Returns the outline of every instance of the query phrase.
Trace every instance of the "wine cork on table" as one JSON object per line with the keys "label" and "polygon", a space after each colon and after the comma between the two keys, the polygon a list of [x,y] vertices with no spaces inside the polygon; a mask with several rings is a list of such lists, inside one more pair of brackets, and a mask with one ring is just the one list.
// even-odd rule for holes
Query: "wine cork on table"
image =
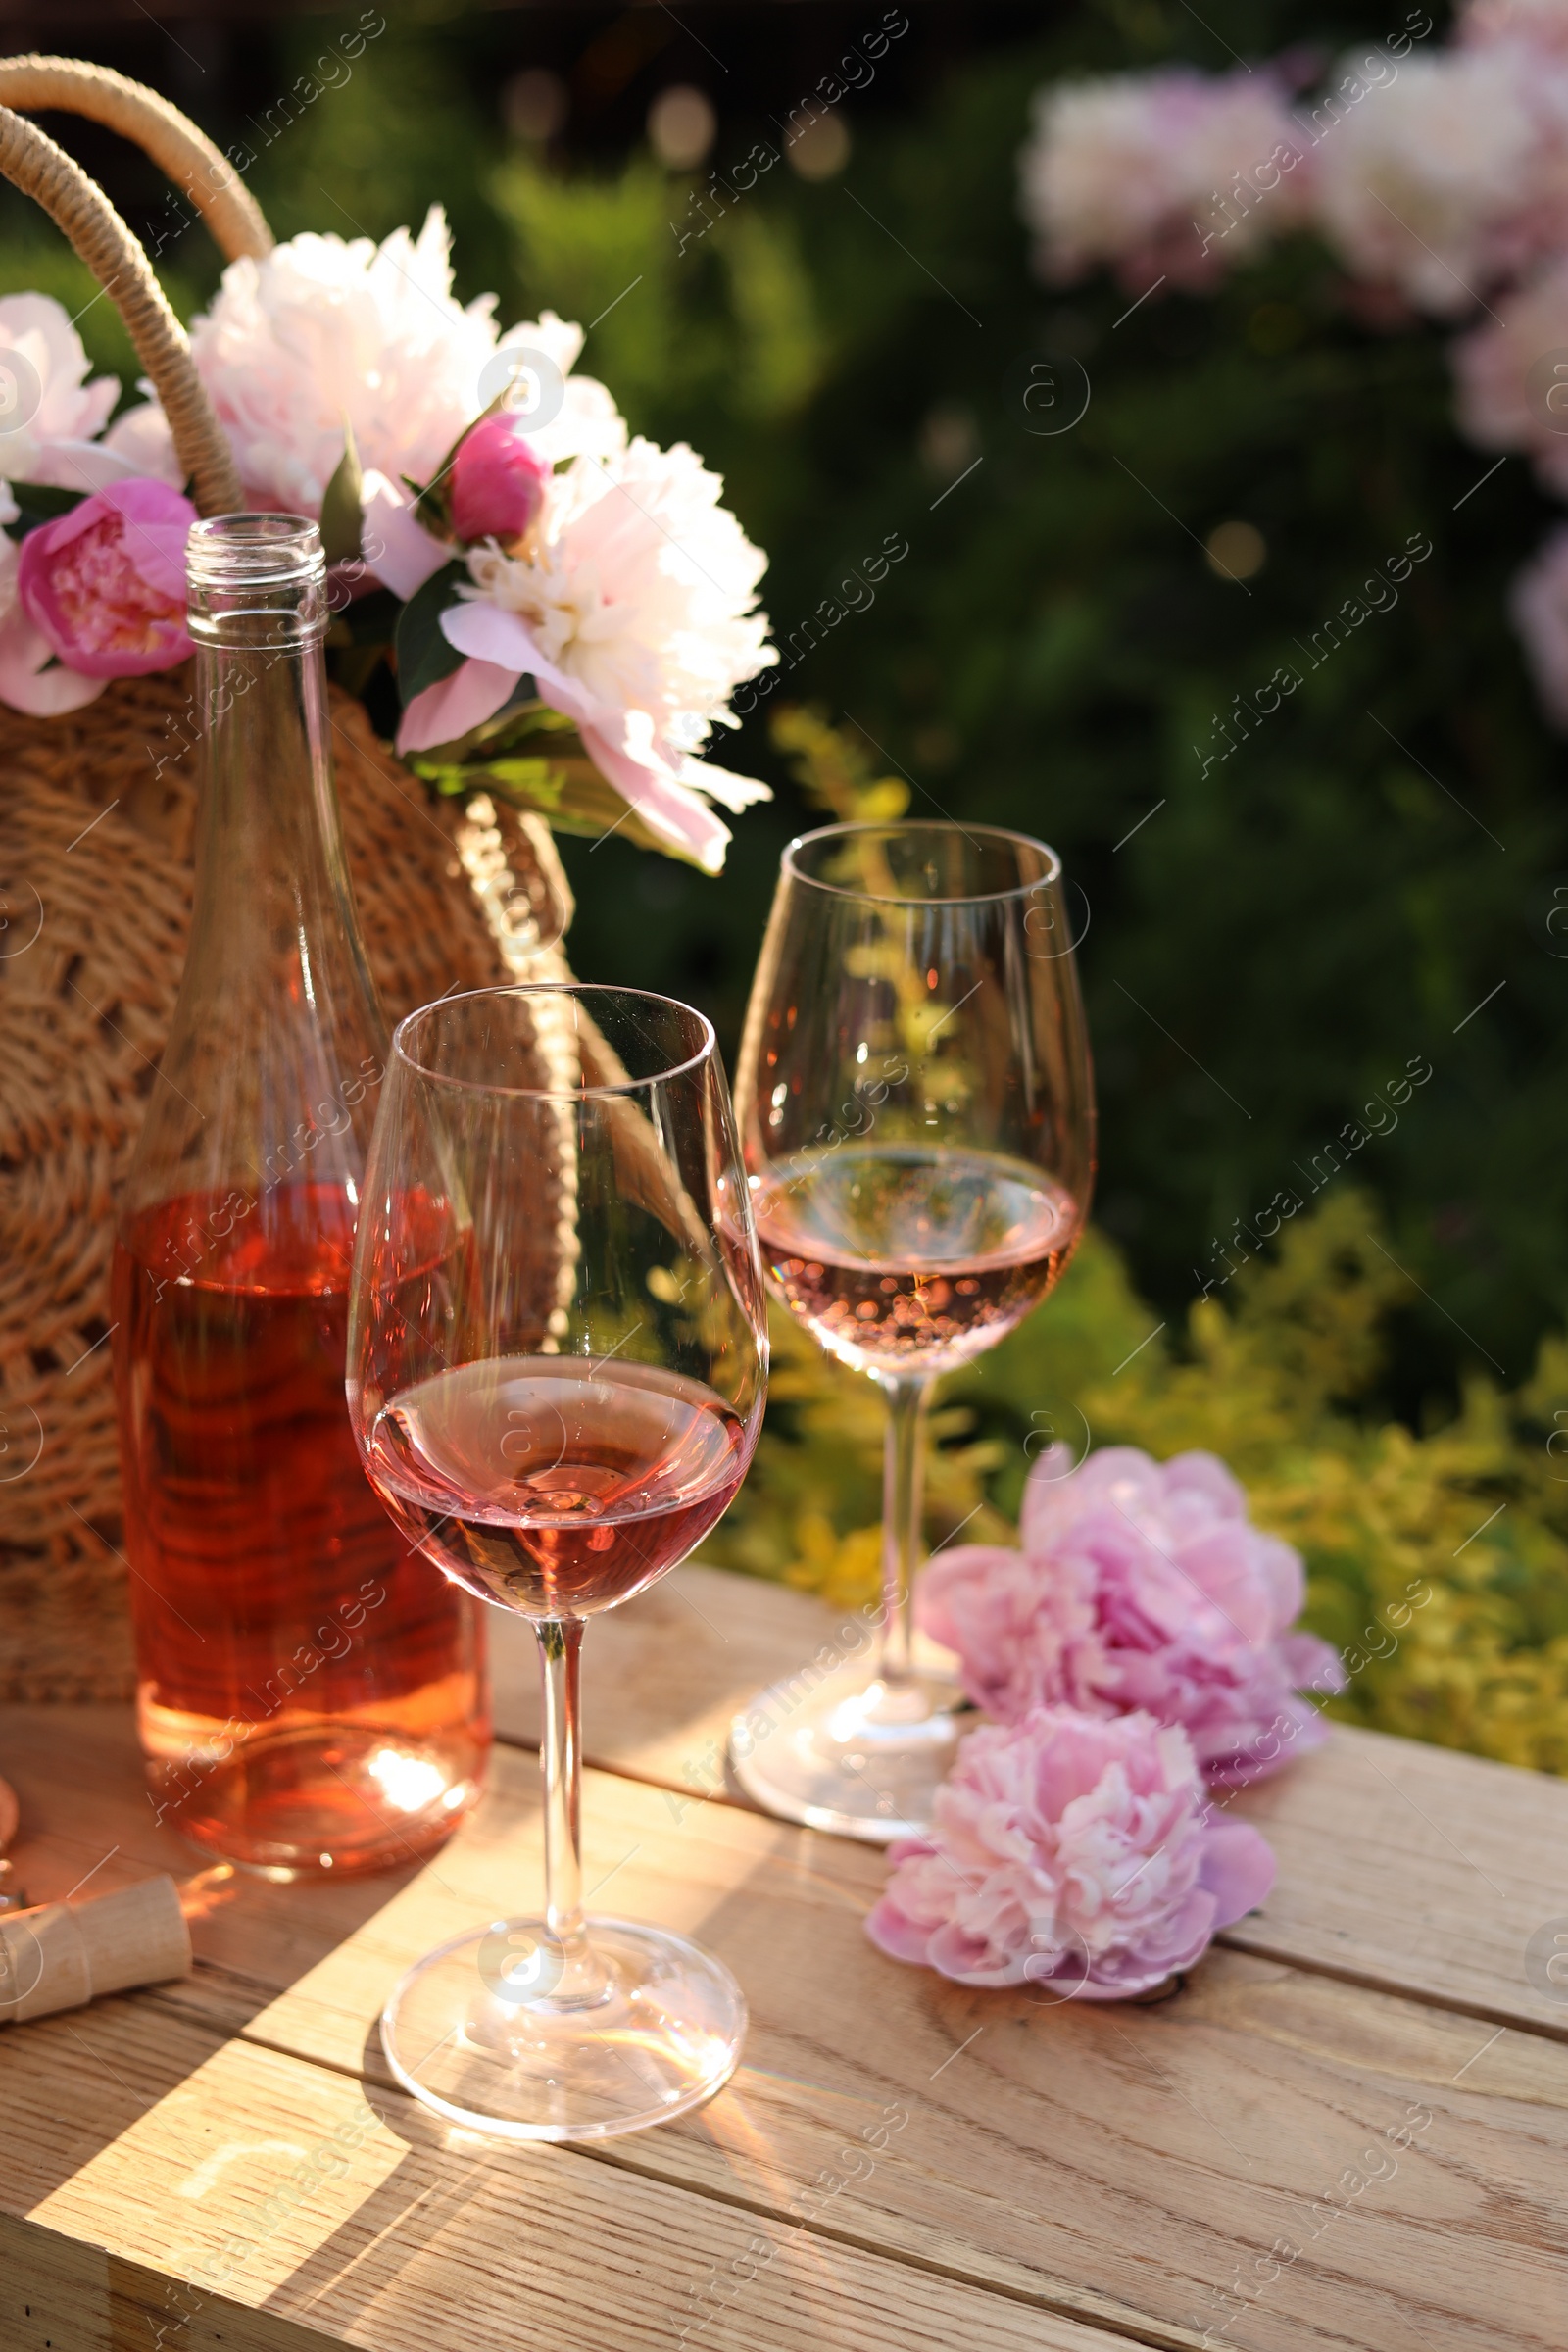
{"label": "wine cork on table", "polygon": [[97,1996],[188,1975],[193,1964],[189,1933],[173,1879],[162,1875],[74,1905],[57,1903],[0,1918],[0,2025],[27,2020],[87,2003]]}

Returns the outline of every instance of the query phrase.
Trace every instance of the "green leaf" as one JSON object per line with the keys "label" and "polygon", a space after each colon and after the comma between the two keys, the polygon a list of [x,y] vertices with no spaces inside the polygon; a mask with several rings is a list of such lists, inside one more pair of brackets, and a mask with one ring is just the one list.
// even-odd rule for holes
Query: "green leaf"
{"label": "green leaf", "polygon": [[363,514],[362,473],[351,423],[345,416],[343,456],[323,495],[319,528],[325,557],[328,564],[358,560],[362,553]]}
{"label": "green leaf", "polygon": [[442,613],[458,601],[458,589],[469,579],[466,564],[455,559],[425,582],[405,605],[397,620],[394,642],[399,687],[405,709],[417,694],[453,674],[466,659],[444,636],[439,625]]}
{"label": "green leaf", "polygon": [[389,588],[377,587],[354,599],[333,615],[326,642],[332,646],[346,646],[391,648],[404,604]]}
{"label": "green leaf", "polygon": [[570,721],[535,702],[500,714],[437,756],[414,754],[406,763],[446,798],[483,791],[545,816],[556,830],[595,840],[613,832],[618,839],[699,865],[650,830],[588,758]]}
{"label": "green leaf", "polygon": [[19,510],[18,517],[3,527],[8,535],[18,543],[36,528],[71,512],[89,494],[40,483],[14,481],[9,485]]}

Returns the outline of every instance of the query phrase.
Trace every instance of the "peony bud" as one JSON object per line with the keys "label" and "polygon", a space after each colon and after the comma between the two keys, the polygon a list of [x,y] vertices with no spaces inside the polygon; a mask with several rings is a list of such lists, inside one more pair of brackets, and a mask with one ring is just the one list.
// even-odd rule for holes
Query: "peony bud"
{"label": "peony bud", "polygon": [[466,544],[493,537],[504,544],[522,538],[538,514],[552,467],[514,419],[500,413],[483,417],[463,439],[451,468],[450,509],[454,533]]}

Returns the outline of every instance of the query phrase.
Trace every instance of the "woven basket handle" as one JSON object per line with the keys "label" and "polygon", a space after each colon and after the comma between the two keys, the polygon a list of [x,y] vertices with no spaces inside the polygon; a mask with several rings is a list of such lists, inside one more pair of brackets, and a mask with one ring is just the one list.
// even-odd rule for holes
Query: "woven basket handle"
{"label": "woven basket handle", "polygon": [[0,60],[0,104],[24,112],[52,109],[83,115],[136,143],[197,206],[225,259],[266,256],[275,241],[257,204],[227,159],[188,119],[158,93],[106,68],[73,59],[31,55]]}
{"label": "woven basket handle", "polygon": [[119,309],[134,349],[163,405],[182,473],[192,480],[196,505],[203,516],[234,512],[243,506],[241,486],[228,445],[194,368],[187,338],[168,303],[140,243],[96,184],[49,138],[22,117],[0,105],[0,173],[41,204]]}

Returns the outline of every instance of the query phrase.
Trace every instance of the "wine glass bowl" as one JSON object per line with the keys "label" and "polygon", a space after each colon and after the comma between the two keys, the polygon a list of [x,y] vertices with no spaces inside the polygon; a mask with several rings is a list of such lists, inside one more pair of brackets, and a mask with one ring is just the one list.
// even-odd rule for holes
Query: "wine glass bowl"
{"label": "wine glass bowl", "polygon": [[922,1828],[956,1739],[951,1692],[913,1669],[909,1594],[919,1532],[923,1413],[931,1382],[998,1342],[1044,1298],[1069,1259],[1087,1213],[1094,1170],[1094,1108],[1088,1051],[1058,858],[1045,844],[999,828],[920,822],[829,826],[789,845],[750,1003],[737,1081],[737,1112],[767,1287],[830,1354],[879,1382],[888,1396],[882,1658],[872,1677],[852,1667],[832,1676],[810,1703],[763,1694],[776,1729],[759,1737],[755,1707],[738,1719],[731,1759],[743,1787],[771,1812],[883,1842]]}
{"label": "wine glass bowl", "polygon": [[583,1920],[580,1893],[578,1667],[585,1621],[632,1596],[686,1556],[725,1510],[750,1463],[766,1396],[765,1298],[726,1087],[710,1025],[687,1007],[637,991],[528,985],[444,1000],[400,1025],[372,1143],[356,1250],[349,1345],[349,1406],[367,1474],[410,1544],[455,1584],[535,1625],[544,1676],[547,1901],[541,1916],[494,1919],[416,1963],[394,1993],[381,2027],[390,2064],[404,2085],[450,2120],[514,2138],[601,2138],[665,2119],[705,2099],[734,2069],[745,2004],[727,1970],[680,1936],[621,1920]]}

